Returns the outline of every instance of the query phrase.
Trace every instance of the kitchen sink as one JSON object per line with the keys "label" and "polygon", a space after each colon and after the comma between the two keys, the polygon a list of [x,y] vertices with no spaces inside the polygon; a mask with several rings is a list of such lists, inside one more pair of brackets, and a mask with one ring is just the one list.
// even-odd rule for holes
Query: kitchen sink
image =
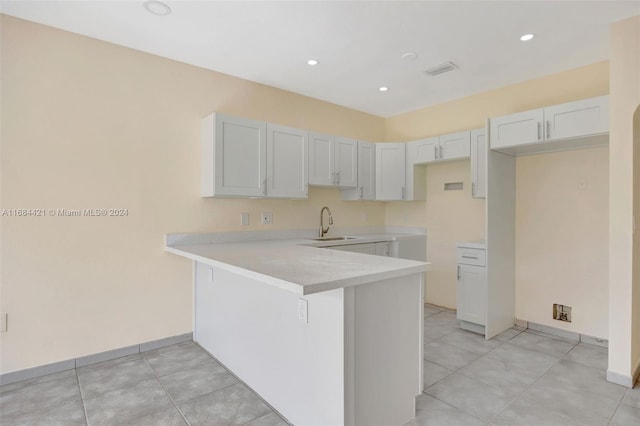
{"label": "kitchen sink", "polygon": [[347,240],[356,239],[356,237],[352,237],[342,236],[340,237],[328,237],[314,238],[315,241],[340,241]]}

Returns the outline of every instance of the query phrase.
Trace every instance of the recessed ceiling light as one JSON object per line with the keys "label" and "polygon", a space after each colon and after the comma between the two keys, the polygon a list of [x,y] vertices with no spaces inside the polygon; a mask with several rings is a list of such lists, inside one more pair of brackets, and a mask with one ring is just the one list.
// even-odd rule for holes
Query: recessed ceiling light
{"label": "recessed ceiling light", "polygon": [[320,64],[318,63],[320,62],[316,59],[309,59],[307,62],[308,65],[313,66]]}
{"label": "recessed ceiling light", "polygon": [[414,52],[407,52],[402,55],[401,58],[406,61],[413,61],[417,59],[417,54]]}
{"label": "recessed ceiling light", "polygon": [[388,87],[384,86],[380,86],[382,87],[379,87],[379,91],[381,92],[385,92],[388,91]]}
{"label": "recessed ceiling light", "polygon": [[533,39],[534,37],[534,35],[532,34],[525,34],[520,37],[521,42],[522,41],[528,41]]}
{"label": "recessed ceiling light", "polygon": [[166,4],[160,1],[154,0],[148,0],[143,3],[144,8],[150,13],[159,16],[168,16],[171,12],[171,8]]}

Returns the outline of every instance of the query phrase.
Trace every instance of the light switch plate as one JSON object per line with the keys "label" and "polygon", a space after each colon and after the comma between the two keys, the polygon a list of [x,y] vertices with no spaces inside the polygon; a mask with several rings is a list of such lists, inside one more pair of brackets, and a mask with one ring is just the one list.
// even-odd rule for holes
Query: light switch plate
{"label": "light switch plate", "polygon": [[241,225],[244,226],[248,226],[249,224],[249,213],[245,212],[242,212],[241,215]]}

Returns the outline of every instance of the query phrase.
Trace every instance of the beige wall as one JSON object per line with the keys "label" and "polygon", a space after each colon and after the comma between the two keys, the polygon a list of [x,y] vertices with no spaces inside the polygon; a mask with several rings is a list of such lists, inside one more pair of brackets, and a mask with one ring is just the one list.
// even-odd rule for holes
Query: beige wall
{"label": "beige wall", "polygon": [[[516,165],[516,317],[537,323],[600,337],[608,336],[608,270],[606,261],[608,254],[608,147],[517,157]],[[552,307],[554,303],[572,306],[572,323],[565,323],[552,319]],[[583,189],[578,187],[579,180],[585,184]]]}
{"label": "beige wall", "polygon": [[609,234],[609,337],[610,341],[609,360],[609,373],[630,376],[640,361],[640,335],[632,334],[634,317],[633,308],[637,310],[640,306],[634,306],[634,290],[640,290],[640,253],[634,250],[634,245],[638,245],[638,233],[633,233],[634,217],[639,218],[640,212],[633,209],[640,195],[640,187],[633,184],[640,172],[640,167],[634,167],[634,157],[638,153],[634,150],[633,131],[633,116],[640,103],[640,16],[614,23],[611,27],[610,62],[611,83],[610,102],[610,170],[609,213],[610,217]]}
{"label": "beige wall", "polygon": [[[2,15],[2,117],[1,208],[127,208],[128,217],[112,218],[70,217],[2,217],[1,311],[9,313],[9,331],[1,335],[0,371],[8,372],[191,331],[191,262],[163,252],[163,234],[174,232],[240,230],[240,212],[250,212],[252,225],[244,229],[316,228],[320,206],[330,203],[337,226],[383,225],[385,209],[381,203],[340,202],[338,190],[311,189],[308,201],[201,199],[199,150],[200,118],[215,110],[276,123],[374,141],[383,139],[385,120],[320,101]],[[257,225],[260,211],[273,211],[274,226]],[[362,213],[366,212],[369,220],[363,224]]]}
{"label": "beige wall", "polygon": [[[2,15],[1,114],[1,208],[65,208],[120,207],[130,209],[125,218],[87,218],[67,217],[1,218],[0,309],[10,313],[10,330],[0,336],[0,372],[6,372],[191,331],[191,263],[163,252],[162,235],[171,232],[315,228],[320,205],[331,205],[337,226],[383,225],[428,227],[428,257],[435,265],[428,278],[427,301],[455,308],[455,242],[484,238],[484,201],[470,197],[469,160],[427,166],[427,202],[373,203],[340,201],[337,190],[312,188],[308,201],[202,199],[199,195],[199,118],[215,110],[271,122],[368,140],[408,140],[484,126],[485,118],[608,93],[608,62],[601,63],[495,90],[385,120],[298,95]],[[578,212],[581,196],[587,197],[601,220],[607,204],[599,185],[607,181],[606,168],[599,161],[607,149],[594,149],[575,154],[597,166],[588,170],[570,158],[567,171],[556,160],[566,154],[551,154],[518,160],[520,185],[556,192],[558,181],[574,182],[574,175],[583,174],[593,192],[581,194],[567,186],[568,207]],[[596,256],[608,244],[599,231],[580,225],[568,229],[566,219],[552,224],[561,233],[574,232],[594,236],[588,256]],[[531,302],[522,297],[517,314],[523,320],[549,316],[548,300]],[[518,294],[532,293],[537,271],[518,271]],[[608,283],[596,274],[581,284],[600,295]],[[268,227],[257,224],[260,211],[273,211],[275,225]],[[599,335],[602,325],[575,323],[576,331]],[[464,191],[442,191],[443,182],[464,181]],[[241,229],[238,214],[245,211],[251,213],[251,226]],[[518,247],[532,247],[533,241],[519,230]],[[560,300],[562,293],[547,283],[548,297]],[[585,315],[601,316],[601,311],[587,303]],[[580,266],[578,256],[566,258],[567,265]],[[538,267],[545,268],[548,262],[539,258]]]}
{"label": "beige wall", "polygon": [[[570,248],[576,234],[592,237],[588,246],[576,251],[566,253],[562,258],[567,270],[578,271],[576,278],[562,274],[563,285],[559,288],[557,280],[549,280],[548,271],[552,265],[549,258],[539,257],[532,263],[518,253],[516,290],[517,318],[560,327],[564,324],[551,320],[551,301],[571,300],[565,304],[575,303],[577,319],[563,328],[606,338],[607,292],[606,267],[607,239],[607,169],[606,164],[607,148],[575,152],[576,157],[598,166],[589,168],[572,158],[571,154],[548,154],[518,159],[517,212],[543,206],[554,197],[564,200],[564,206],[576,213],[585,207],[594,212],[595,223],[584,219],[577,222],[569,215],[536,217],[536,229],[549,229],[544,233],[564,242],[562,248]],[[485,234],[485,203],[470,196],[469,160],[427,166],[427,202],[390,202],[386,206],[386,221],[388,225],[427,226],[427,256],[434,264],[427,278],[426,298],[428,302],[455,308],[456,289],[455,246],[457,242],[483,239]],[[389,118],[386,127],[386,140],[408,140],[485,126],[486,118],[601,95],[608,93],[608,62],[602,62],[577,69],[486,92],[436,106]],[[516,230],[518,247],[528,253],[535,250],[538,242],[528,227],[528,221],[520,221]],[[465,190],[456,194],[442,191],[442,182],[463,180]],[[576,179],[579,174],[589,182],[588,191],[576,193]],[[532,201],[525,194],[534,187],[538,198]],[[584,265],[584,257],[600,260],[596,265]],[[558,159],[567,159],[566,167],[558,163]]]}

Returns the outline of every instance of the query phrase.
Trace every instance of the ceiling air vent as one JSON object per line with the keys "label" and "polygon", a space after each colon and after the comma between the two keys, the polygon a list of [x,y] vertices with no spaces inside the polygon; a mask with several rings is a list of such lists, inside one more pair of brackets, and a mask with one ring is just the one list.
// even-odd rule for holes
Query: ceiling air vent
{"label": "ceiling air vent", "polygon": [[443,63],[426,70],[425,73],[426,74],[430,76],[435,76],[458,69],[458,66],[456,65],[452,62],[446,62],[444,63]]}

